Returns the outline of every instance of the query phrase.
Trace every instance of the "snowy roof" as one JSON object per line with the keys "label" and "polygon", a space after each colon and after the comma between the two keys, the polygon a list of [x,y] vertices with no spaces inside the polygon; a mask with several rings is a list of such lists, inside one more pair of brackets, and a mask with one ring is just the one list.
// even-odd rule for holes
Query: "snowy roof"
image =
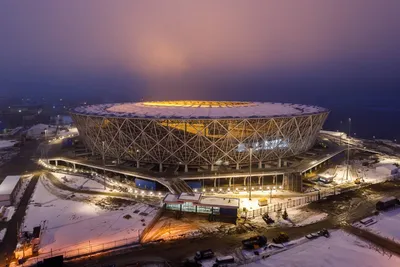
{"label": "snowy roof", "polygon": [[232,118],[261,118],[284,117],[302,116],[328,112],[327,109],[315,106],[284,103],[256,102],[241,102],[219,101],[156,101],[152,102],[120,103],[109,104],[91,105],[78,107],[72,110],[72,113],[87,115],[112,117],[131,118],[163,118],[186,119],[206,119],[223,118],[227,119]]}
{"label": "snowy roof", "polygon": [[20,179],[20,176],[7,176],[0,185],[0,195],[6,195],[11,194]]}
{"label": "snowy roof", "polygon": [[165,197],[163,201],[163,202],[168,203],[180,203],[179,199],[179,195],[172,194],[168,193]]}
{"label": "snowy roof", "polygon": [[198,205],[202,205],[218,207],[235,208],[239,208],[239,199],[233,198],[212,197],[211,197],[202,197]]}
{"label": "snowy roof", "polygon": [[0,149],[5,148],[12,147],[18,143],[19,143],[18,141],[14,140],[0,140]]}
{"label": "snowy roof", "polygon": [[200,193],[189,194],[187,193],[181,193],[179,197],[179,200],[182,201],[191,201],[198,202],[200,199],[202,194]]}

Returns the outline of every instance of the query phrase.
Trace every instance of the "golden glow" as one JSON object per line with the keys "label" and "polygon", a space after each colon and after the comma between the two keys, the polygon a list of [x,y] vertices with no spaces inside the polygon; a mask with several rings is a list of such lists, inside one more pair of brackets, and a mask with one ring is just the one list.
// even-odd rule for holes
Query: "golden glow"
{"label": "golden glow", "polygon": [[182,100],[180,101],[159,101],[143,102],[142,104],[145,106],[167,107],[194,107],[207,108],[211,107],[216,108],[220,107],[223,108],[228,107],[249,106],[254,105],[253,103],[249,102],[245,102],[223,101],[206,101],[186,100]]}

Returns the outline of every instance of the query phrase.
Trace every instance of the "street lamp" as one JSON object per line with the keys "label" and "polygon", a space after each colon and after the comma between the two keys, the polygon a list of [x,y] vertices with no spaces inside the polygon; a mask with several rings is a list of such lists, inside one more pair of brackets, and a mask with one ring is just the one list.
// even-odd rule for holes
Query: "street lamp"
{"label": "street lamp", "polygon": [[253,148],[251,146],[249,149],[249,155],[250,153],[249,157],[250,161],[249,172],[250,177],[249,175],[249,183],[250,181],[249,188],[249,200],[251,200],[251,194],[252,190],[251,185],[252,185],[251,181],[252,169],[252,152]]}
{"label": "street lamp", "polygon": [[346,176],[346,180],[348,180],[349,176],[349,158],[350,154],[349,154],[350,149],[350,145],[351,129],[351,118],[348,119],[349,124],[348,139],[349,139],[347,145],[348,143],[347,156],[347,165]]}
{"label": "street lamp", "polygon": [[106,185],[105,170],[105,141],[102,141],[103,159],[103,172],[104,186],[104,190],[106,190]]}

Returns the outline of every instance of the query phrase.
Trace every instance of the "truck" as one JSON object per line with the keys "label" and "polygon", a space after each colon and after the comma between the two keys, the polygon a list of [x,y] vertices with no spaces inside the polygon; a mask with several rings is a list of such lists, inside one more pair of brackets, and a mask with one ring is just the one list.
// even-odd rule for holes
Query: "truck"
{"label": "truck", "polygon": [[243,248],[248,249],[256,249],[265,246],[267,243],[267,238],[264,236],[258,235],[260,236],[255,236],[248,239],[243,240],[242,242]]}
{"label": "truck", "polygon": [[376,210],[380,211],[383,210],[387,210],[387,209],[395,207],[396,204],[399,204],[399,199],[395,198],[397,197],[391,196],[393,197],[387,197],[380,200],[376,203]]}

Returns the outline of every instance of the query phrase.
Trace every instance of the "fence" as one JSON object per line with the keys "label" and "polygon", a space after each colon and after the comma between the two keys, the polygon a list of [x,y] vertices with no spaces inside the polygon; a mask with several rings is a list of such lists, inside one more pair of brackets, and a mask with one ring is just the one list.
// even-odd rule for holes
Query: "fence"
{"label": "fence", "polygon": [[142,243],[143,241],[143,239],[148,232],[150,232],[155,225],[161,217],[163,214],[165,210],[165,203],[157,212],[157,213],[153,218],[151,221],[141,232],[139,236],[139,242]]}
{"label": "fence", "polygon": [[86,246],[82,244],[77,249],[65,250],[58,250],[42,253],[35,257],[30,258],[21,266],[30,266],[43,260],[52,257],[62,255],[65,259],[69,259],[89,255],[96,253],[103,252],[119,248],[124,247],[135,245],[139,245],[139,238],[140,234],[138,231],[138,236],[136,237],[118,240],[99,244],[92,245],[89,241]]}
{"label": "fence", "polygon": [[368,186],[372,184],[376,184],[391,180],[395,178],[400,178],[400,174],[397,174],[394,176],[385,177],[380,179],[370,180],[366,183],[361,185],[356,185],[349,187],[343,188],[335,187],[323,190],[316,192],[310,193],[303,197],[294,199],[295,200],[290,200],[283,202],[274,204],[270,204],[266,206],[256,209],[248,211],[243,212],[245,218],[253,218],[258,216],[262,216],[264,213],[273,212],[287,208],[292,208],[297,207],[308,204],[315,201],[326,198],[326,197],[351,191],[352,191]]}

